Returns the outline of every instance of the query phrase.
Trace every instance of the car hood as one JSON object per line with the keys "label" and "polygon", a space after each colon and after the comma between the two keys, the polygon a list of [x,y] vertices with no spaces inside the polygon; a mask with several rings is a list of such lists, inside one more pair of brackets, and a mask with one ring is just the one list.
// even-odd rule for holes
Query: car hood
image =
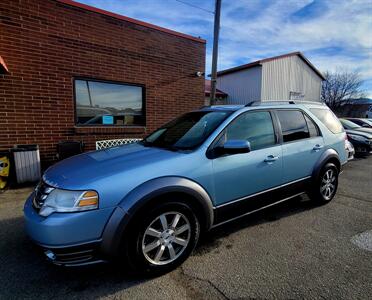
{"label": "car hood", "polygon": [[170,160],[174,158],[185,154],[152,147],[146,147],[140,144],[131,144],[117,147],[84,153],[64,160],[50,167],[43,175],[43,180],[51,186],[68,189],[81,186],[86,186],[93,182],[103,178],[108,178],[112,175],[115,175],[154,163],[166,160]]}
{"label": "car hood", "polygon": [[372,134],[372,128],[361,127],[357,129],[353,129],[356,131],[364,132],[370,134]]}
{"label": "car hood", "polygon": [[364,131],[357,129],[359,130],[352,130],[346,129],[348,130],[345,130],[347,134],[353,134],[363,136],[370,139],[372,138],[372,132],[365,131],[363,130]]}

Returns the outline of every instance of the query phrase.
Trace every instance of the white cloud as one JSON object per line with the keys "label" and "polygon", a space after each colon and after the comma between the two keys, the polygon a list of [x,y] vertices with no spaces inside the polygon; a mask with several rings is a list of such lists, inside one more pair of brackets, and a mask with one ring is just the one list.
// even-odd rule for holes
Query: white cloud
{"label": "white cloud", "polygon": [[[302,51],[321,71],[334,70],[339,67],[360,71],[372,95],[372,0],[366,0],[222,0],[222,8],[219,61],[218,66],[220,70],[259,59],[293,51]],[[79,0],[79,1],[121,14],[136,18],[175,30],[208,39],[206,63],[206,72],[210,73],[213,24],[213,15],[178,2],[174,0],[137,0],[115,1]],[[214,0],[197,1],[187,0],[187,2],[197,5],[209,10],[214,10]]]}

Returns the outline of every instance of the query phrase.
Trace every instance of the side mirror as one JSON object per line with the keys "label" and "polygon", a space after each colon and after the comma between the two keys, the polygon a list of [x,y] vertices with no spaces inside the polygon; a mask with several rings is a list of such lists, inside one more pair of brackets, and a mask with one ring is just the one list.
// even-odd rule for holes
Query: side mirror
{"label": "side mirror", "polygon": [[247,153],[251,151],[251,147],[249,142],[245,140],[229,140],[225,142],[225,143],[220,149],[220,153],[223,154],[236,154]]}
{"label": "side mirror", "polygon": [[362,127],[367,128],[371,127],[367,124],[363,124]]}

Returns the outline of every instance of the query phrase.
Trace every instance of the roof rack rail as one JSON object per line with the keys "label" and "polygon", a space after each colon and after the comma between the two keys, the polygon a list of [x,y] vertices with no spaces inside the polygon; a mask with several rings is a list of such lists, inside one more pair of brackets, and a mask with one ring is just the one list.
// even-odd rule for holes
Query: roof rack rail
{"label": "roof rack rail", "polygon": [[285,101],[278,101],[272,100],[274,101],[252,101],[245,105],[245,107],[256,106],[268,104],[295,104],[295,102],[291,100]]}
{"label": "roof rack rail", "polygon": [[248,103],[244,106],[246,107],[249,107],[256,103],[259,103],[261,101],[252,101]]}
{"label": "roof rack rail", "polygon": [[281,105],[288,104],[306,104],[304,103],[311,104],[319,104],[323,105],[325,104],[324,102],[312,101],[293,100],[270,100],[268,101],[252,101],[246,104],[245,107],[257,106],[261,105],[270,104],[283,104]]}
{"label": "roof rack rail", "polygon": [[295,100],[297,101],[292,101],[296,104],[304,104],[302,103],[309,104],[319,104],[324,105],[326,104],[322,101],[317,101],[301,100]]}

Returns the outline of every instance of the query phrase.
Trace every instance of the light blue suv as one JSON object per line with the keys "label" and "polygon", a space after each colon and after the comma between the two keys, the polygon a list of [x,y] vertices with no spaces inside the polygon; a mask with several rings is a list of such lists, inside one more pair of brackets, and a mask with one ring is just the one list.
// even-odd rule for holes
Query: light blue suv
{"label": "light blue suv", "polygon": [[26,229],[30,237],[44,249],[46,256],[57,265],[82,265],[115,259],[126,261],[133,269],[148,273],[160,273],[168,271],[181,264],[190,254],[197,243],[200,233],[230,221],[282,202],[307,192],[313,201],[323,205],[332,200],[337,190],[338,178],[342,165],[348,161],[345,146],[346,135],[339,121],[325,105],[287,101],[274,103],[252,104],[244,106],[219,106],[205,107],[181,116],[160,128],[139,143],[86,153],[64,160],[48,169],[35,190],[27,199],[24,209]]}

